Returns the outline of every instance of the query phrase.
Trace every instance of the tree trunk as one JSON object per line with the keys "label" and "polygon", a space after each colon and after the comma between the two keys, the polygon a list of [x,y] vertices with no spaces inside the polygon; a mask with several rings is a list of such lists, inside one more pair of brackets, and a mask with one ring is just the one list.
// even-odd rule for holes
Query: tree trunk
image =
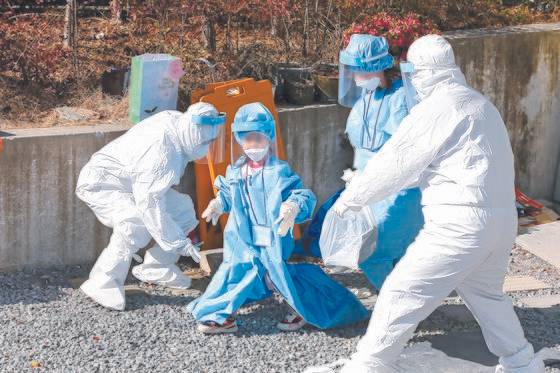
{"label": "tree trunk", "polygon": [[117,23],[121,23],[123,18],[122,15],[123,9],[121,0],[111,0],[110,3],[111,17],[113,22]]}
{"label": "tree trunk", "polygon": [[181,14],[181,29],[179,41],[179,45],[181,50],[183,50],[184,46],[185,32],[185,26],[186,16],[185,14]]}
{"label": "tree trunk", "polygon": [[230,52],[231,50],[231,42],[232,44],[231,37],[231,14],[228,14],[227,18],[227,22],[225,38],[225,43],[224,48],[226,52]]}
{"label": "tree trunk", "polygon": [[302,37],[303,41],[302,46],[302,55],[307,58],[308,54],[309,32],[309,5],[308,0],[306,0],[305,3],[305,10],[303,24],[303,28]]}
{"label": "tree trunk", "polygon": [[64,47],[74,49],[76,45],[77,35],[77,4],[76,0],[67,0],[67,4],[65,10],[65,19],[63,43]]}
{"label": "tree trunk", "polygon": [[272,14],[271,17],[271,31],[270,29],[271,36],[277,36],[278,34],[278,19],[276,15]]}
{"label": "tree trunk", "polygon": [[65,48],[69,48],[70,44],[70,40],[71,19],[71,0],[67,0],[67,3],[65,9],[65,19],[64,24],[63,41],[63,45]]}
{"label": "tree trunk", "polygon": [[238,55],[239,51],[239,21],[236,21],[236,52]]}
{"label": "tree trunk", "polygon": [[67,3],[65,11],[65,19],[64,30],[63,47],[71,49],[72,53],[72,64],[74,71],[74,77],[78,80],[78,69],[77,40],[78,36],[77,19],[77,0],[67,0]]}
{"label": "tree trunk", "polygon": [[202,33],[203,35],[205,48],[210,52],[213,53],[216,51],[216,37],[214,24],[214,20],[209,16],[205,15],[203,21],[203,28]]}
{"label": "tree trunk", "polygon": [[285,33],[284,32],[283,38],[285,49],[285,62],[288,63],[290,62],[290,34],[288,25],[286,20],[283,20],[284,29]]}

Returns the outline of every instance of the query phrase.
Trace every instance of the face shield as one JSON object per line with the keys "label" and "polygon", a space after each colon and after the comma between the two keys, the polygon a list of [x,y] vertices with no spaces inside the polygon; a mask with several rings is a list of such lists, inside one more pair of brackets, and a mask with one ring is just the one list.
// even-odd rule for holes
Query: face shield
{"label": "face shield", "polygon": [[412,76],[415,71],[414,65],[410,62],[401,62],[400,67],[403,83],[403,88],[405,92],[406,101],[409,112],[419,101],[418,93],[412,84]]}
{"label": "face shield", "polygon": [[415,64],[411,62],[401,62],[400,67],[403,80],[403,86],[405,90],[407,105],[409,110],[432,92],[435,86],[440,83],[447,81],[452,81],[461,84],[466,84],[464,76],[458,67],[454,63],[434,65],[422,64]]}
{"label": "face shield", "polygon": [[202,164],[213,163],[213,164],[225,162],[225,126],[226,114],[221,112],[218,116],[200,115],[191,115],[191,123],[200,127],[204,140],[201,145],[202,152],[206,146],[209,149],[205,152],[205,155],[195,161],[196,162]]}
{"label": "face shield", "polygon": [[375,91],[381,82],[380,73],[393,66],[393,58],[387,51],[368,57],[356,57],[343,50],[339,56],[339,82],[338,101],[340,105],[351,108],[365,93]]}

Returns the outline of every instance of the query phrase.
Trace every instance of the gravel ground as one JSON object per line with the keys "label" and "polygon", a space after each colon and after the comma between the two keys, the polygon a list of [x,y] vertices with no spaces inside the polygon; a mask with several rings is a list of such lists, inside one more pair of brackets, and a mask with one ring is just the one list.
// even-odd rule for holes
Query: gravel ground
{"label": "gravel ground", "polygon": [[[75,279],[85,277],[89,268],[68,267],[44,271],[26,271],[0,275],[0,372],[46,371],[58,372],[299,372],[306,366],[329,362],[352,353],[359,338],[365,331],[366,323],[327,332],[308,328],[292,333],[281,333],[275,327],[276,322],[283,317],[287,309],[277,298],[243,309],[238,316],[240,331],[234,335],[205,337],[197,333],[194,319],[185,313],[185,305],[200,293],[209,280],[201,278],[194,281],[194,290],[173,293],[157,287],[139,284],[132,277],[127,281],[134,288],[127,292],[127,308],[125,312],[110,311],[96,305],[75,289]],[[546,346],[560,349],[560,308],[544,311],[523,307],[518,300],[529,295],[560,294],[560,272],[526,252],[516,248],[510,264],[510,274],[532,275],[550,284],[552,289],[512,294],[517,311],[529,339],[537,346]],[[437,336],[469,335],[480,331],[473,320],[459,321],[438,310],[419,326],[413,343]],[[332,275],[353,290],[371,308],[376,295],[362,275],[354,273]],[[446,302],[448,307],[462,307],[459,298],[449,298]],[[560,372],[560,366],[546,368],[548,372]]]}

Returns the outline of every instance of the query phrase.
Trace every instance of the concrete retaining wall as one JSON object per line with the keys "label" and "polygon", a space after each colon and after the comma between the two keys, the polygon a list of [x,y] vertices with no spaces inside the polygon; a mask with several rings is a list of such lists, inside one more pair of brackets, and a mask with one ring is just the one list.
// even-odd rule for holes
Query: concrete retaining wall
{"label": "concrete retaining wall", "polygon": [[545,24],[513,27],[492,31],[476,30],[453,33],[448,35],[456,53],[457,60],[471,85],[485,94],[497,107],[502,114],[506,123],[515,155],[516,165],[517,185],[531,196],[550,200],[554,199],[555,185],[557,189],[556,200],[560,201],[559,162],[560,154],[560,24]]}
{"label": "concrete retaining wall", "polygon": [[[92,262],[107,242],[110,232],[98,222],[88,208],[74,196],[74,189],[79,171],[95,151],[124,132],[127,127],[98,126],[94,127],[71,127],[12,131],[15,136],[5,138],[0,151],[0,270],[16,269],[25,266],[45,266]],[[492,31],[472,31],[448,35],[456,51],[458,62],[465,72],[469,82],[492,100],[504,116],[516,155],[518,183],[529,195],[552,200],[556,184],[558,189],[556,199],[560,201],[560,186],[555,182],[560,164],[560,125],[559,78],[560,24],[539,26],[529,26]],[[348,110],[335,105],[325,105],[300,108],[287,108],[279,111],[288,158],[293,167],[302,177],[305,184],[313,189],[321,202],[343,185],[339,178],[343,169],[352,164],[352,152],[344,137],[344,128]],[[194,189],[192,169],[188,169],[179,190],[189,193]]]}
{"label": "concrete retaining wall", "polygon": [[[3,148],[0,152],[0,270],[10,270],[28,266],[46,266],[87,263],[93,261],[108,242],[111,231],[99,223],[87,206],[76,198],[74,192],[79,172],[94,152],[126,131],[128,126],[107,126],[89,127],[66,127],[7,131],[14,135],[3,139]],[[323,201],[332,191],[342,187],[342,182],[337,178],[339,171],[350,165],[352,160],[351,147],[342,145],[344,124],[348,111],[340,108],[336,105],[329,105],[281,110],[280,121],[286,124],[283,128],[283,135],[287,142],[286,150],[295,169],[303,178],[306,184],[312,186]],[[178,190],[194,196],[194,169],[189,166]]]}
{"label": "concrete retaining wall", "polygon": [[340,178],[343,170],[352,166],[353,151],[344,133],[345,125],[349,110],[337,105],[325,105],[283,110],[279,113],[282,126],[282,133],[285,144],[287,157],[292,167],[301,177],[305,185],[313,189],[319,201],[323,202],[334,192],[342,188],[344,184]]}
{"label": "concrete retaining wall", "polygon": [[100,224],[86,206],[75,197],[74,190],[80,169],[94,152],[124,132],[124,128],[115,128],[107,126],[101,126],[97,128],[61,128],[14,131],[18,136],[4,140],[4,148],[0,155],[0,269],[11,269],[23,266],[42,266],[91,262],[99,249],[106,245],[110,231]]}

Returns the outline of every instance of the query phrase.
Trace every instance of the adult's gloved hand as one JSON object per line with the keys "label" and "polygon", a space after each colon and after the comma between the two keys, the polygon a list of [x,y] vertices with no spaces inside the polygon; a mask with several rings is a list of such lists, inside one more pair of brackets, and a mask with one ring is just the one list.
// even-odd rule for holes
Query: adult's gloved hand
{"label": "adult's gloved hand", "polygon": [[295,224],[295,219],[300,211],[299,207],[296,203],[288,201],[283,203],[280,207],[279,217],[276,221],[276,223],[280,223],[277,233],[282,237],[286,236],[289,230],[293,228]]}
{"label": "adult's gloved hand", "polygon": [[357,173],[358,172],[351,169],[345,169],[341,178],[346,184],[346,186],[348,185],[353,178]]}
{"label": "adult's gloved hand", "polygon": [[342,202],[340,198],[334,203],[334,204],[332,207],[333,210],[339,217],[343,217],[346,212],[347,212],[349,208],[346,204]]}
{"label": "adult's gloved hand", "polygon": [[182,256],[190,256],[196,263],[200,263],[200,259],[201,259],[199,251],[200,251],[199,247],[193,244],[191,240],[187,238],[188,244],[178,253]]}
{"label": "adult's gloved hand", "polygon": [[348,206],[344,201],[344,191],[331,208],[338,216],[342,218],[349,210],[356,212],[361,210],[364,206]]}
{"label": "adult's gloved hand", "polygon": [[219,218],[223,212],[223,207],[219,199],[217,198],[213,198],[209,203],[207,207],[203,213],[202,214],[202,218],[206,220],[206,222],[208,222],[212,221],[212,225],[216,225],[218,221]]}

